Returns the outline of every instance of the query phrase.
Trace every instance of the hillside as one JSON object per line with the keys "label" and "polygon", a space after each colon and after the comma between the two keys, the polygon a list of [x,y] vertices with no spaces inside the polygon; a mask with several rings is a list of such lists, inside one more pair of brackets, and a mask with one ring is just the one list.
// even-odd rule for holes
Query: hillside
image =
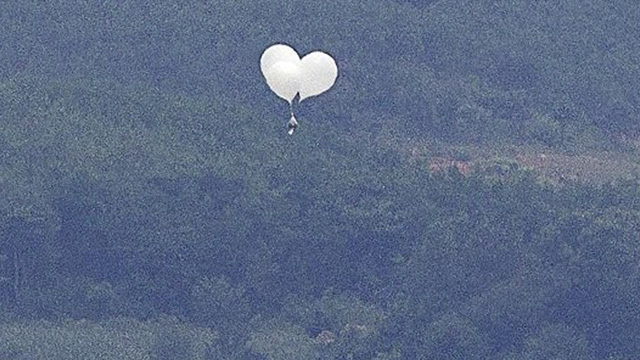
{"label": "hillside", "polygon": [[[543,358],[626,359],[640,354],[640,271],[639,94],[636,79],[640,78],[640,9],[632,1],[480,2],[467,0],[418,2],[380,0],[328,2],[282,1],[120,2],[10,0],[0,3],[0,159],[0,358],[17,359],[292,359],[539,359]],[[322,48],[336,57],[340,73],[336,86],[325,94],[295,105],[300,126],[294,136],[287,136],[288,105],[270,92],[259,71],[260,52],[276,41],[287,42],[303,53]]]}

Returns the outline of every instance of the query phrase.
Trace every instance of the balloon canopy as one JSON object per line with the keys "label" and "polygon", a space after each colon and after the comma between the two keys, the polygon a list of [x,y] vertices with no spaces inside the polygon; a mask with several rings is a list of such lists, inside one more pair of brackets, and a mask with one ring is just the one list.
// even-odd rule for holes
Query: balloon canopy
{"label": "balloon canopy", "polygon": [[296,96],[300,95],[299,101],[321,94],[331,88],[335,82],[338,74],[336,62],[330,55],[320,51],[312,52],[301,59],[295,49],[283,44],[275,44],[265,50],[260,59],[261,70],[270,89],[278,96],[286,100],[291,104]]}
{"label": "balloon canopy", "polygon": [[309,97],[318,95],[330,89],[334,84],[338,74],[337,66],[333,58],[329,55],[320,51],[316,51],[304,56],[301,61],[302,67],[302,71],[300,81],[300,101]]}
{"label": "balloon canopy", "polygon": [[276,62],[267,69],[262,72],[270,88],[275,94],[291,103],[299,91],[302,73],[300,66],[294,63],[283,61]]}

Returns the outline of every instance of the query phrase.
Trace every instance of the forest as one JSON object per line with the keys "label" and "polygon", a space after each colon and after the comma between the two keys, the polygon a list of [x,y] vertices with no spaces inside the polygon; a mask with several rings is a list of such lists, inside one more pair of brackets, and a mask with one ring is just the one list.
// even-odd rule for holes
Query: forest
{"label": "forest", "polygon": [[[0,359],[213,360],[583,359],[628,360],[640,355],[640,7],[631,0],[506,1],[436,0],[253,1],[5,0],[0,7]],[[298,131],[287,136],[288,104],[269,91],[258,63],[263,49],[277,42],[290,44],[303,54],[322,48],[336,59],[340,76],[331,91],[297,105]]]}

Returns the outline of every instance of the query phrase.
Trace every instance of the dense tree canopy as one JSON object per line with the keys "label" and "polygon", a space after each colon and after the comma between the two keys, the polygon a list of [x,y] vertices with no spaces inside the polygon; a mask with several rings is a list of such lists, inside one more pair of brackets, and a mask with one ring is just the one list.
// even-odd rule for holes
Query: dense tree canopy
{"label": "dense tree canopy", "polygon": [[[616,182],[546,177],[499,152],[505,145],[570,153],[612,151],[637,163],[638,153],[630,144],[640,130],[638,80],[640,76],[640,9],[631,1],[508,2],[379,0],[328,2],[288,1],[110,2],[76,1],[5,1],[0,4],[0,248],[0,358],[69,359],[290,359],[292,354],[305,359],[623,359],[640,354],[640,245],[640,182],[624,170]],[[258,64],[260,53],[275,41],[289,42],[303,53],[322,48],[336,57],[340,73],[336,86],[325,95],[299,104],[300,130],[292,137],[286,136],[287,106],[265,86]],[[476,148],[493,149],[498,155],[470,165]],[[436,149],[454,149],[451,156],[440,156]]]}

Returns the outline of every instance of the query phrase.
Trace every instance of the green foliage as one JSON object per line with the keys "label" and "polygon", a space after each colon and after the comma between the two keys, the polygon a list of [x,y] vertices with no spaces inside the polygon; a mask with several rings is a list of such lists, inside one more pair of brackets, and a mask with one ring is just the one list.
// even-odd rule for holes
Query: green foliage
{"label": "green foliage", "polygon": [[44,317],[52,319],[83,318],[99,319],[117,314],[118,296],[109,282],[97,282],[90,278],[78,277],[74,278],[54,277],[45,282],[22,290],[20,306],[23,314],[33,318]]}
{"label": "green foliage", "polygon": [[300,328],[291,324],[275,321],[273,322],[268,322],[252,333],[247,345],[251,352],[262,355],[269,360],[285,360],[293,358],[309,359],[316,358],[317,346],[311,338]]}
{"label": "green foliage", "polygon": [[538,334],[533,335],[526,340],[525,348],[522,353],[512,357],[506,357],[506,359],[573,359],[577,358],[584,359],[595,359],[589,346],[585,338],[579,334],[573,329],[564,325],[550,325],[542,328]]}
{"label": "green foliage", "polygon": [[[372,108],[400,120],[407,134],[417,132],[450,140],[493,142],[518,139],[569,146],[599,146],[569,135],[591,127],[607,133],[611,140],[624,133],[638,133],[638,101],[633,80],[640,74],[634,25],[640,14],[629,0],[614,7],[605,1],[530,4],[526,1],[483,3],[465,0],[424,2],[417,8],[402,1],[334,1],[308,4],[291,0],[277,3],[245,0],[227,4],[216,2],[185,4],[164,0],[147,6],[128,1],[119,5],[79,2],[68,4],[7,1],[0,7],[7,30],[2,36],[4,77],[19,78],[24,74],[52,77],[90,78],[96,81],[111,80],[136,86],[142,83],[161,89],[222,99],[229,104],[266,103],[254,94],[256,89],[265,89],[254,65],[262,48],[275,41],[288,42],[305,53],[317,47],[332,50],[342,70],[334,99],[318,99],[336,119],[332,123],[349,122],[349,126],[358,126],[357,115]],[[154,122],[171,115],[166,102],[154,101],[123,106],[116,119],[128,114],[143,122]],[[109,86],[92,87],[103,99],[88,102],[101,105],[93,115],[108,114],[119,99]],[[561,138],[553,134],[557,125],[563,129]],[[92,94],[75,93],[79,100]],[[11,95],[0,99],[10,103]]]}
{"label": "green foliage", "polygon": [[180,358],[197,360],[205,359],[206,349],[212,345],[216,337],[210,330],[189,326],[171,318],[167,318],[144,322],[126,318],[114,318],[108,321],[98,323],[85,320],[56,322],[43,321],[6,323],[0,326],[0,342],[7,351],[31,359],[99,359],[161,359],[172,352],[179,351]]}
{"label": "green foliage", "polygon": [[442,359],[457,359],[473,357],[482,359],[487,357],[488,353],[487,341],[484,337],[482,333],[466,320],[460,318],[454,314],[447,314],[440,319],[434,322],[426,331],[424,342],[424,348],[420,350],[428,357]]}
{"label": "green foliage", "polygon": [[[354,295],[345,293],[339,294],[328,291],[317,299],[306,299],[298,297],[290,297],[281,314],[282,317],[292,323],[302,325],[308,337],[314,337],[317,348],[323,359],[348,358],[371,358],[385,349],[380,343],[383,326],[387,318],[385,311],[375,304],[366,302]],[[330,340],[322,339],[324,333],[329,335]]]}
{"label": "green foliage", "polygon": [[225,278],[221,278],[213,279],[205,278],[195,285],[192,293],[192,297],[194,302],[193,308],[194,317],[205,322],[213,326],[217,326],[219,322],[231,322],[238,321],[243,319],[247,321],[246,315],[249,315],[250,308],[246,298],[245,291],[241,288],[236,288]]}
{"label": "green foliage", "polygon": [[[3,313],[0,328],[0,358],[113,359],[446,359],[631,358],[640,352],[639,263],[640,185],[637,179],[594,185],[560,179],[552,184],[508,156],[476,166],[473,151],[458,150],[452,160],[471,164],[471,174],[452,169],[431,175],[428,162],[433,142],[456,145],[483,144],[489,148],[522,143],[558,150],[614,149],[621,133],[631,138],[638,132],[638,7],[630,1],[549,2],[405,1],[213,1],[185,4],[170,0],[152,2],[14,1],[0,3],[0,149],[0,288]],[[274,41],[288,42],[304,53],[322,47],[336,56],[341,72],[333,95],[302,102],[296,109],[302,127],[292,138],[284,134],[286,106],[269,95],[256,66],[261,50]],[[626,147],[624,156],[637,163],[635,150]]]}
{"label": "green foliage", "polygon": [[[2,253],[8,259],[2,275],[11,285],[24,273],[11,271],[12,251],[24,251],[30,281],[18,284],[19,293],[5,300],[23,316],[101,320],[118,315],[148,317],[171,312],[224,334],[224,340],[209,350],[209,356],[239,358],[255,356],[278,358],[295,351],[324,358],[410,357],[420,353],[446,357],[528,352],[528,339],[553,318],[576,330],[577,346],[591,347],[603,322],[610,337],[620,338],[599,352],[634,353],[638,314],[603,309],[611,298],[619,308],[634,308],[636,245],[638,183],[630,180],[599,187],[569,183],[554,187],[541,183],[532,171],[508,160],[487,164],[467,178],[455,171],[441,175],[428,175],[422,162],[407,161],[402,151],[365,132],[355,138],[322,123],[291,141],[261,135],[263,124],[249,121],[239,129],[222,132],[225,117],[252,118],[251,109],[206,104],[197,96],[172,97],[163,93],[113,85],[113,104],[96,105],[100,95],[89,90],[82,101],[64,83],[32,92],[14,87],[13,117],[21,113],[40,119],[32,131],[47,136],[34,137],[17,122],[3,124],[11,151],[5,180],[21,203],[4,204]],[[194,342],[180,331],[165,326],[157,339],[146,343],[154,357],[192,355]],[[322,347],[314,338],[324,329],[335,333],[336,342]],[[137,106],[159,112],[137,124]],[[576,300],[589,315],[584,317],[571,311]],[[41,110],[22,107],[21,102],[34,102],[42,101]],[[20,354],[24,348],[21,344],[9,346],[7,354]],[[122,111],[127,108],[120,124],[107,121]],[[54,153],[60,160],[49,164],[43,153]],[[459,153],[458,161],[469,160],[469,154]],[[63,117],[54,112],[61,106],[66,109]],[[20,212],[19,207],[38,209],[34,212]],[[447,348],[444,339],[457,339]],[[39,163],[35,173],[26,170]]]}
{"label": "green foliage", "polygon": [[527,125],[527,134],[536,142],[552,146],[563,143],[562,125],[556,120],[544,115],[534,115]]}
{"label": "green foliage", "polygon": [[211,331],[186,325],[174,318],[160,318],[157,323],[157,328],[154,339],[149,352],[150,360],[192,359],[195,360],[206,359],[215,339],[214,335]]}

